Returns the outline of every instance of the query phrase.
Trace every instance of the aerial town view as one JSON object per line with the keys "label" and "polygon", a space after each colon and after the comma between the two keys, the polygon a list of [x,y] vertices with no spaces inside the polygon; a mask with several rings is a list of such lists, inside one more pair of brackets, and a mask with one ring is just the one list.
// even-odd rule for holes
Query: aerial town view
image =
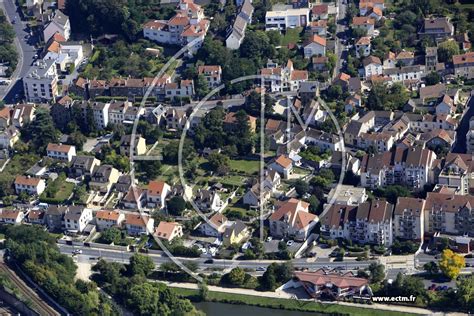
{"label": "aerial town view", "polygon": [[0,315],[127,315],[191,316],[432,315],[474,315],[474,36],[474,0],[0,0]]}

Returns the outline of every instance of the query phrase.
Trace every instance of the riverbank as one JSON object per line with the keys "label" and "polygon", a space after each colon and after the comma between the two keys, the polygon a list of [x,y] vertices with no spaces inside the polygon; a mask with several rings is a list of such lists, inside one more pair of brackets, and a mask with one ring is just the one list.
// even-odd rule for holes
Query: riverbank
{"label": "riverbank", "polygon": [[[430,310],[419,308],[400,306],[375,304],[369,305],[364,305],[342,302],[316,302],[312,300],[298,300],[287,295],[283,295],[273,292],[259,292],[251,290],[232,288],[225,288],[214,286],[208,286],[209,292],[207,301],[232,304],[256,306],[269,308],[303,312],[313,312],[325,314],[339,314],[367,316],[384,314],[384,316],[421,315],[434,314]],[[178,295],[196,301],[199,295],[198,285],[190,283],[180,283],[164,282]]]}

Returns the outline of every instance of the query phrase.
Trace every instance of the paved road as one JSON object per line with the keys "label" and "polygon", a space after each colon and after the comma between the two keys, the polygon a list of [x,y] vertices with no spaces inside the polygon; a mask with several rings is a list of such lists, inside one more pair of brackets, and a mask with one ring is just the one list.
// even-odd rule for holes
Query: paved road
{"label": "paved road", "polygon": [[[134,253],[111,250],[105,250],[96,248],[72,246],[70,245],[58,244],[60,251],[65,254],[71,255],[74,249],[82,249],[81,260],[93,258],[90,262],[94,262],[99,256],[106,260],[115,262],[128,263],[129,259]],[[259,267],[265,267],[271,264],[273,261],[268,260],[260,261],[257,260],[253,261],[238,261],[215,259],[213,264],[205,264],[206,258],[180,258],[181,261],[194,261],[198,263],[201,268],[213,267],[224,268],[239,266],[243,268],[255,269]],[[355,270],[359,268],[364,268],[369,266],[371,262],[368,261],[364,262],[307,262],[306,259],[295,259],[291,261],[295,267],[300,268],[312,268],[310,269],[321,268],[326,266],[334,268],[340,266],[350,270]],[[171,261],[171,259],[165,256],[158,254],[149,254],[156,265]]]}
{"label": "paved road", "polygon": [[343,61],[347,54],[347,50],[346,52],[344,46],[341,42],[341,38],[347,30],[347,25],[345,20],[346,14],[347,5],[340,0],[337,1],[338,9],[338,13],[336,17],[336,37],[335,54],[337,57],[337,63],[335,68],[333,72],[333,80],[337,75],[338,73],[342,71],[343,65]]}
{"label": "paved road", "polygon": [[461,121],[456,132],[456,140],[455,145],[452,151],[452,152],[459,153],[466,153],[466,136],[469,130],[469,124],[470,120],[474,115],[474,98],[470,97],[468,101],[468,108]]}
{"label": "paved road", "polygon": [[16,96],[21,96],[23,93],[23,89],[21,81],[22,77],[26,74],[33,62],[35,54],[38,52],[35,46],[39,39],[35,36],[31,37],[27,40],[24,38],[29,34],[26,23],[21,20],[13,0],[0,0],[0,6],[6,13],[7,18],[11,21],[15,20],[17,22],[13,26],[16,36],[15,45],[19,55],[19,61],[16,69],[12,76],[12,83],[8,86],[0,86],[0,99],[6,100],[6,103],[13,103],[17,100]]}

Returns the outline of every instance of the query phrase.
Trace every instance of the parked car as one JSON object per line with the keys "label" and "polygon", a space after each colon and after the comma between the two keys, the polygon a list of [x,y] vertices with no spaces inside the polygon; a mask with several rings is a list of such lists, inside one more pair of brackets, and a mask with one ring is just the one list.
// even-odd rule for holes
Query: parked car
{"label": "parked car", "polygon": [[266,268],[264,267],[257,267],[256,271],[266,271]]}
{"label": "parked car", "polygon": [[288,240],[287,242],[287,246],[290,246],[294,243],[293,240]]}
{"label": "parked car", "polygon": [[267,237],[266,241],[268,242],[272,241],[272,237],[270,236],[268,237]]}
{"label": "parked car", "polygon": [[428,290],[433,291],[434,291],[437,286],[435,285],[437,284],[431,284],[428,288]]}
{"label": "parked car", "polygon": [[214,262],[214,260],[213,259],[209,259],[205,261],[204,260],[204,264],[213,264]]}

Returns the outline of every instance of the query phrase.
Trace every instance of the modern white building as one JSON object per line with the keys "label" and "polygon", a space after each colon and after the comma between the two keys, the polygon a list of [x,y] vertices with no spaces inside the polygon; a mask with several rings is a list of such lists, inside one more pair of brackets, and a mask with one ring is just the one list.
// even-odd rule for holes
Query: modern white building
{"label": "modern white building", "polygon": [[46,102],[53,100],[59,95],[57,86],[58,78],[55,61],[53,60],[39,60],[34,64],[23,78],[23,84],[26,101],[35,103]]}
{"label": "modern white building", "polygon": [[281,11],[267,11],[265,18],[265,26],[266,30],[276,30],[283,31],[287,29],[287,28],[306,27],[309,22],[309,8],[301,8],[297,9],[289,9]]}

